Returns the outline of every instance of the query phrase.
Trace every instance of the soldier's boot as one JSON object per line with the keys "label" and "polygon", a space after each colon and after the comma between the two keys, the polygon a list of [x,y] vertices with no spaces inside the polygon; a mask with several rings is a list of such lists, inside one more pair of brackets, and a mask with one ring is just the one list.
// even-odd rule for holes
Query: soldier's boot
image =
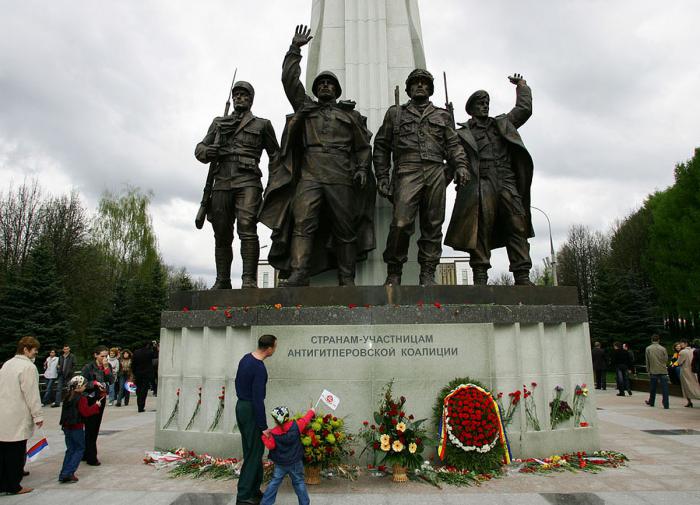
{"label": "soldier's boot", "polygon": [[258,240],[247,240],[241,242],[242,270],[242,288],[257,288],[257,276],[259,256],[260,249]]}
{"label": "soldier's boot", "polygon": [[473,268],[473,277],[474,285],[487,285],[488,279],[487,268]]}
{"label": "soldier's boot", "polygon": [[232,289],[230,276],[232,259],[233,259],[233,254],[231,246],[226,247],[215,247],[215,260],[217,276],[214,284],[210,289]]}
{"label": "soldier's boot", "polygon": [[291,250],[290,252],[292,271],[285,285],[287,287],[303,287],[309,285],[308,265],[313,246],[313,240],[306,238],[294,237],[292,240]]}
{"label": "soldier's boot", "polygon": [[529,277],[529,270],[519,270],[513,272],[515,285],[526,286],[536,286],[531,281]]}
{"label": "soldier's boot", "polygon": [[349,244],[342,244],[338,247],[336,252],[338,268],[338,276],[339,286],[355,286],[356,254],[356,244],[353,243]]}
{"label": "soldier's boot", "polygon": [[422,286],[432,286],[436,284],[435,277],[436,265],[431,263],[425,263],[420,265],[419,284]]}
{"label": "soldier's boot", "polygon": [[387,266],[387,276],[384,285],[387,286],[393,285],[396,286],[401,285],[402,269],[402,264],[388,263]]}

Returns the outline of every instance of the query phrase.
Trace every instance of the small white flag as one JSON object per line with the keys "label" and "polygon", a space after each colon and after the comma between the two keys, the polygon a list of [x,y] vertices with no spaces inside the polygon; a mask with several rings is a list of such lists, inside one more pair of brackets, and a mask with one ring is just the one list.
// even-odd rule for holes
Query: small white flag
{"label": "small white flag", "polygon": [[324,389],[321,395],[320,399],[332,410],[336,410],[340,402],[339,398],[328,390]]}

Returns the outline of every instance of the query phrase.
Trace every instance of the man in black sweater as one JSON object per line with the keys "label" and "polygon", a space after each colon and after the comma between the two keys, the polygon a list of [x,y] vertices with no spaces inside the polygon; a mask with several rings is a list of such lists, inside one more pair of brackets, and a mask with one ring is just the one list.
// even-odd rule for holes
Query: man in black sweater
{"label": "man in black sweater", "polygon": [[136,387],[136,391],[138,412],[144,412],[147,394],[154,377],[153,365],[154,353],[151,342],[145,342],[142,347],[134,352],[132,363],[132,372]]}
{"label": "man in black sweater", "polygon": [[242,450],[244,459],[237,488],[237,504],[258,504],[263,496],[260,488],[263,478],[262,458],[264,451],[264,446],[262,440],[262,434],[268,432],[264,402],[266,392],[267,372],[263,361],[274,354],[276,347],[276,336],[267,334],[261,336],[258,340],[258,346],[256,350],[243,356],[238,365],[235,381],[237,399],[236,408],[236,420],[241,436]]}

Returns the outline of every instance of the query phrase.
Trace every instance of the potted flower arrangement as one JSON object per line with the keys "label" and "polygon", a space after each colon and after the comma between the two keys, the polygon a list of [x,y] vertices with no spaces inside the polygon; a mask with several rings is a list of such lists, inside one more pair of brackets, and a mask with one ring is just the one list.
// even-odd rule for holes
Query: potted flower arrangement
{"label": "potted flower arrangement", "polygon": [[352,454],[348,444],[353,440],[344,430],[344,420],[327,413],[325,416],[317,415],[309,424],[302,434],[301,442],[304,447],[305,479],[306,483],[311,485],[320,484],[320,469],[338,465],[348,456]]}
{"label": "potted flower arrangement", "polygon": [[365,450],[371,450],[375,455],[374,464],[381,464],[393,467],[393,482],[404,482],[408,480],[407,471],[419,468],[422,463],[422,453],[428,440],[425,431],[421,426],[426,419],[415,420],[413,415],[407,415],[404,408],[406,398],[401,396],[397,402],[392,396],[393,381],[387,385],[378,411],[374,412],[374,424],[364,420],[360,435],[366,442]]}

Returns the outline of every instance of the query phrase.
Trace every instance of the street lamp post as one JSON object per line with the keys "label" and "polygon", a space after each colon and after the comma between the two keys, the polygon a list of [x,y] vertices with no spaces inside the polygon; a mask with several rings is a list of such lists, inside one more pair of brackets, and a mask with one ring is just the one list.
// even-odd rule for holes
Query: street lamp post
{"label": "street lamp post", "polygon": [[551,263],[553,282],[553,286],[558,286],[556,266],[556,258],[555,251],[553,245],[552,233],[551,228],[551,223],[549,218],[547,214],[541,209],[531,205],[531,209],[535,209],[543,214],[547,220],[548,224],[550,243]]}

